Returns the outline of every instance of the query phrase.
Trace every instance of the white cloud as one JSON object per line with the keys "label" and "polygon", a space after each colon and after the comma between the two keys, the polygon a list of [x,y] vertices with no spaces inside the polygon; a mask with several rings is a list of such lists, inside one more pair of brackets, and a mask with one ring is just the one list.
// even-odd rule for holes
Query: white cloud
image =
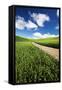
{"label": "white cloud", "polygon": [[50,17],[48,15],[39,13],[37,14],[38,13],[35,13],[31,14],[31,16],[38,25],[38,26],[43,27],[44,27],[44,23],[45,21],[49,21],[50,19]]}
{"label": "white cloud", "polygon": [[59,26],[58,24],[55,28],[55,29],[59,30]]}
{"label": "white cloud", "polygon": [[27,23],[26,21],[25,27],[26,25],[26,28],[30,29],[35,28],[36,30],[37,27],[38,26],[31,21],[29,19]]}
{"label": "white cloud", "polygon": [[37,38],[41,38],[42,35],[40,34],[42,33],[36,32],[32,34],[34,35],[32,36],[35,36]]}
{"label": "white cloud", "polygon": [[17,29],[23,30],[24,28],[31,29],[37,29],[38,26],[36,24],[29,20],[26,22],[23,17],[19,16],[17,17],[16,18],[16,28],[19,28]]}
{"label": "white cloud", "polygon": [[26,23],[23,17],[18,16],[17,18],[16,16],[16,28],[21,29],[21,30],[25,28],[25,25]]}
{"label": "white cloud", "polygon": [[59,18],[59,9],[57,9],[57,15]]}
{"label": "white cloud", "polygon": [[58,37],[60,35],[50,34],[51,33],[42,34],[38,32],[34,32],[36,33],[33,33],[34,38],[45,38],[54,37]]}

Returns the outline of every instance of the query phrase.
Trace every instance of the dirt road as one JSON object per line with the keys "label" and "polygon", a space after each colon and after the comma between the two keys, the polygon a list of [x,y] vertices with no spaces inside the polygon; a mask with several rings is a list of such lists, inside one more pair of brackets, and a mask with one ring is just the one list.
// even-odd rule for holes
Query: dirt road
{"label": "dirt road", "polygon": [[38,43],[32,42],[33,45],[39,48],[39,49],[44,51],[49,54],[53,57],[59,61],[59,49],[57,49],[45,46],[37,44]]}

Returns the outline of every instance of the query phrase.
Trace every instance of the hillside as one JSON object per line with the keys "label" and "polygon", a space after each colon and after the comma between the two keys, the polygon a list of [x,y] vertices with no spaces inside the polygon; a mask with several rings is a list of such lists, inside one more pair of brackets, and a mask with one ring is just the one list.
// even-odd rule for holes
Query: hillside
{"label": "hillside", "polygon": [[37,42],[38,44],[47,46],[55,48],[59,48],[59,37],[54,37],[56,38],[48,38],[36,40],[36,44]]}
{"label": "hillside", "polygon": [[59,48],[59,37],[48,38],[40,39],[30,39],[18,36],[16,36],[16,41],[19,42],[35,42],[41,45],[42,45],[55,48]]}
{"label": "hillside", "polygon": [[16,37],[16,41],[29,41],[29,39],[23,37],[17,36]]}

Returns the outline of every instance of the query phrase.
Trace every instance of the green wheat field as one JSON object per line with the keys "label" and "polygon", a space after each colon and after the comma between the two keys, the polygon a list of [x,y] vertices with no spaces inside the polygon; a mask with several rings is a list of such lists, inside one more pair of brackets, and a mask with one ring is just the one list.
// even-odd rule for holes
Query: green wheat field
{"label": "green wheat field", "polygon": [[42,82],[55,81],[59,81],[59,61],[55,60],[54,58],[38,48],[33,45],[32,46],[32,42],[35,42],[41,45],[43,45],[55,48],[59,48],[59,39],[58,37],[56,38],[38,39],[27,39],[22,37],[16,36],[16,83],[31,83]]}

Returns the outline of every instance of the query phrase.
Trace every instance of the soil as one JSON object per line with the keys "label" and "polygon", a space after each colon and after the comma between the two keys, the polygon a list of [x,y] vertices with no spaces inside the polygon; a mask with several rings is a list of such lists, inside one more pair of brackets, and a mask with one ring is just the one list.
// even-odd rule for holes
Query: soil
{"label": "soil", "polygon": [[50,55],[59,61],[59,49],[54,48],[41,45],[38,44],[34,42],[32,42],[33,45],[37,47],[41,50],[42,50]]}

